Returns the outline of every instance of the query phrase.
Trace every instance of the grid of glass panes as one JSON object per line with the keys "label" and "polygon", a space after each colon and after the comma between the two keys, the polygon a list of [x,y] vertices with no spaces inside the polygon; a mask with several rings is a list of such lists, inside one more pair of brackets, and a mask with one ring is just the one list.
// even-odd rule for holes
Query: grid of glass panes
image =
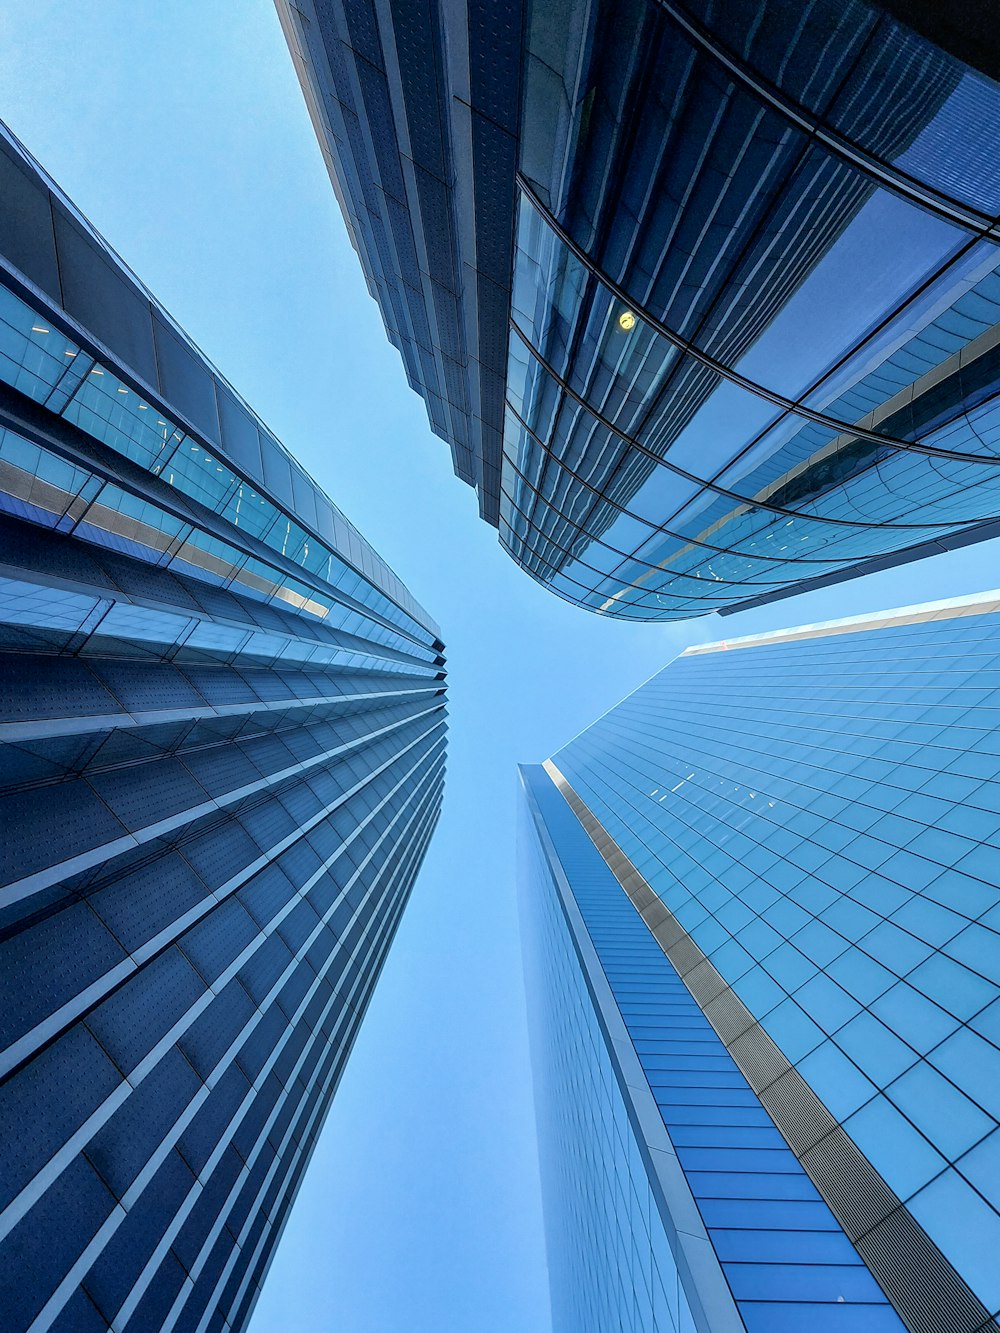
{"label": "grid of glass panes", "polygon": [[695,1327],[610,1058],[547,861],[526,803],[521,800],[518,871],[547,1243],[554,1330],[558,1333],[576,1333],[583,1329],[619,1329],[626,1333],[690,1333]]}
{"label": "grid of glass panes", "polygon": [[733,650],[686,654],[569,745],[556,759],[565,776],[762,1025],[990,1310],[1000,1307],[995,1251],[1000,1243],[1000,803],[1000,616],[986,613]]}
{"label": "grid of glass panes", "polygon": [[790,1333],[836,1321],[835,1327],[860,1333],[902,1333],[901,1321],[673,967],[567,805],[544,773],[534,769],[531,784],[588,931],[689,1185],[749,1333]]}
{"label": "grid of glass panes", "polygon": [[[145,497],[101,479],[10,430],[0,430],[0,510],[92,544],[102,546],[270,605],[270,625],[286,633],[256,635],[252,649],[256,653],[355,664],[372,660],[373,649],[399,664],[399,670],[419,671],[438,661],[438,653],[422,639],[404,635],[395,627],[359,610],[364,601],[337,601],[210,534],[175,513],[169,513]],[[151,633],[139,636],[168,645],[184,639],[183,626],[166,622],[156,638],[153,613],[148,613],[145,622]],[[39,592],[34,611],[46,616],[53,597]],[[82,621],[98,600],[79,593]],[[233,651],[251,648],[234,628]],[[71,616],[64,626],[68,634],[78,628]],[[128,614],[121,604],[114,610],[117,616]],[[291,615],[299,610],[308,613],[304,620]],[[199,626],[191,620],[191,629],[197,634]],[[70,605],[64,596],[59,605]],[[251,612],[250,624],[258,624]]]}
{"label": "grid of glass panes", "polygon": [[[149,1328],[212,1318],[243,1327],[441,808],[445,734],[443,684],[430,664],[423,676],[287,659],[273,663],[210,640],[177,650],[150,649],[133,623],[76,652],[59,652],[51,626],[1,625],[5,723],[0,817],[8,834],[2,851],[5,913],[1,968],[19,984],[9,987],[0,1026],[0,1102],[5,1123],[20,1127],[3,1142],[0,1296],[6,1327]],[[134,575],[127,557],[41,532],[17,551],[43,557],[46,569],[93,583]],[[141,576],[147,616],[160,584],[175,602],[204,595],[205,585],[153,568]],[[219,592],[212,609],[236,616],[238,598]],[[60,543],[72,564],[58,564]]]}
{"label": "grid of glass panes", "polygon": [[[562,0],[530,6],[527,75],[507,389],[501,539],[521,563],[559,594],[613,614],[654,619],[698,614],[1000,515],[996,397],[1000,251],[989,233],[1000,190],[996,165],[977,148],[986,125],[1000,133],[998,88],[871,7],[814,0],[795,19],[780,6],[699,5],[700,23],[670,4],[599,4],[583,21]],[[918,440],[927,453],[899,447]]]}
{"label": "grid of glass panes", "polygon": [[[0,284],[0,380],[9,384],[216,513],[239,532],[244,531],[329,586],[334,595],[299,585],[321,614],[327,614],[336,603],[338,593],[361,604],[398,631],[425,646],[434,644],[435,634],[382,592],[373,582],[376,558],[336,510],[343,542],[364,572],[360,572],[277,505],[233,467],[224,451],[215,450],[181,428],[117,375],[111,365],[98,361],[58,329],[51,320]],[[402,589],[407,606],[416,611],[414,600]]]}
{"label": "grid of glass panes", "polygon": [[[434,621],[82,220],[80,231],[36,170],[0,128],[0,171],[11,196],[0,292],[0,390],[15,428],[0,431],[0,539],[6,558],[0,589],[0,796],[1,972],[9,981],[0,1022],[0,1115],[11,1128],[0,1151],[0,1322],[12,1331],[244,1327],[441,809],[446,728],[443,656]],[[43,209],[53,214],[38,246],[18,243],[17,226]],[[11,256],[36,267],[26,283],[8,271]]]}

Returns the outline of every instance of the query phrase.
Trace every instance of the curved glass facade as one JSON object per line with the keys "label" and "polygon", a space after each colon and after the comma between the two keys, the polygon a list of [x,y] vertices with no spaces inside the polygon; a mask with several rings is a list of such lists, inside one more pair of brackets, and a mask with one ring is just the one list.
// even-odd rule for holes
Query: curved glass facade
{"label": "curved glass facade", "polygon": [[436,4],[419,36],[399,15],[364,0],[290,6],[279,5],[371,288],[438,432],[453,443],[456,471],[479,490],[481,509],[514,559],[553,591],[598,612],[635,619],[682,618],[735,606],[996,532],[1000,516],[997,391],[1000,386],[1000,172],[993,147],[1000,136],[1000,85],[862,0],[594,0],[525,0],[490,6],[469,0],[467,28]]}
{"label": "curved glass facade", "polygon": [[1000,169],[983,147],[1000,133],[1000,88],[865,4],[597,4],[581,24],[578,5],[531,5],[521,137],[501,505],[501,539],[518,561],[556,592],[605,613],[640,619],[681,617],[727,608],[999,516],[1000,254],[994,216],[1000,207]]}

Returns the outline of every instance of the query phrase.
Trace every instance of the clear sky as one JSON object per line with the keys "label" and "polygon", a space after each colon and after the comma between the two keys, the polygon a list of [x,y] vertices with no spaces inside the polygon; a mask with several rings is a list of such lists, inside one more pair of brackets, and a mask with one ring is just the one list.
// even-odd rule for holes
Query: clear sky
{"label": "clear sky", "polygon": [[657,627],[613,623],[568,606],[538,587],[507,558],[478,514],[474,493],[452,475],[447,447],[430,434],[421,401],[409,390],[350,247],[270,0],[5,0],[0,9],[0,118],[4,119],[394,568],[442,626],[448,657],[452,723],[445,811],[255,1314],[250,1333],[546,1333],[549,1323],[513,878],[515,764],[539,761],[691,643],[997,586],[997,542],[736,617]]}

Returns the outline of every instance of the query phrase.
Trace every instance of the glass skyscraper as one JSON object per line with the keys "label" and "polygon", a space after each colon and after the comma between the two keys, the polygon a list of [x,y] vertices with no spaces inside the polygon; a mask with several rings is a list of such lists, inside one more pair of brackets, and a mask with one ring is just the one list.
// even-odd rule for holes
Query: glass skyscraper
{"label": "glass skyscraper", "polygon": [[987,9],[980,34],[968,27],[974,5],[947,21],[944,8],[907,0],[877,7],[860,0],[435,0],[424,6],[357,0],[278,0],[279,11],[353,243],[412,386],[423,395],[433,429],[451,444],[456,473],[477,489],[481,512],[517,563],[562,597],[616,617],[661,620],[727,610],[1000,533],[997,391],[1000,386],[1000,166],[1000,58]]}
{"label": "glass skyscraper", "polygon": [[2,657],[0,1005],[0,1323],[5,1333],[91,1333],[244,1328],[440,812],[445,754],[445,670],[439,630],[390,570],[6,130],[0,136],[0,652]]}
{"label": "glass skyscraper", "polygon": [[1000,1293],[1000,592],[690,649],[541,766],[525,769],[520,884],[555,1329],[621,1328],[636,1333],[746,1329],[751,1333],[945,1333],[997,1330]]}

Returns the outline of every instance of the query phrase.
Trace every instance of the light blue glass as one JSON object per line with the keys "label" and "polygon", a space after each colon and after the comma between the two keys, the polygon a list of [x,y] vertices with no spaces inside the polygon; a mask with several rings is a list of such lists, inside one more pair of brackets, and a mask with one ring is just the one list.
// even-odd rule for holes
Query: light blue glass
{"label": "light blue glass", "polygon": [[[0,284],[0,379],[57,412],[72,423],[213,510],[223,509],[238,526],[245,502],[253,534],[350,595],[358,595],[373,611],[425,645],[434,640],[427,628],[355,570],[315,536],[310,536],[286,514],[280,516],[285,528],[272,532],[281,512],[211,448],[180,428],[173,419],[122,378],[108,362],[96,361],[57,329],[51,320]],[[408,594],[328,500],[318,492],[276,440],[265,432],[267,455],[280,462],[288,481],[285,503],[292,507],[291,472],[300,479],[300,498],[311,502],[299,508],[308,521],[319,524],[321,510],[367,576],[374,572],[414,606]]]}
{"label": "light blue glass", "polygon": [[[988,605],[943,607],[874,624],[691,649],[553,757],[569,782],[772,1039],[903,1200],[923,1196],[946,1166],[986,1142],[1000,1123],[1000,855],[1000,791],[993,775],[1000,702],[1000,615]],[[989,1306],[989,1284],[977,1269],[977,1294]],[[1000,1194],[985,1194],[992,1216],[1000,1216]],[[945,1256],[965,1274],[960,1254],[946,1247]]]}
{"label": "light blue glass", "polygon": [[934,1241],[948,1254],[957,1270],[992,1310],[1000,1307],[1000,1268],[995,1260],[1000,1248],[1000,1218],[987,1201],[963,1179],[956,1169],[949,1168],[908,1201],[910,1210]]}

